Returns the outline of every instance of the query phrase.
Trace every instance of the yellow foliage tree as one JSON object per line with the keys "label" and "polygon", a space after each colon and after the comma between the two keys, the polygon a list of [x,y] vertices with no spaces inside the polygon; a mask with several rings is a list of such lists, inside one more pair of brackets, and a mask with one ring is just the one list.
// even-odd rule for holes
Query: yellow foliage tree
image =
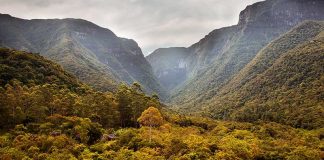
{"label": "yellow foliage tree", "polygon": [[137,121],[142,125],[144,126],[148,126],[150,129],[150,134],[149,132],[150,138],[150,143],[151,141],[151,128],[154,127],[158,127],[162,125],[163,123],[163,118],[161,114],[157,108],[153,107],[149,107],[149,108],[142,112],[141,116],[139,117]]}

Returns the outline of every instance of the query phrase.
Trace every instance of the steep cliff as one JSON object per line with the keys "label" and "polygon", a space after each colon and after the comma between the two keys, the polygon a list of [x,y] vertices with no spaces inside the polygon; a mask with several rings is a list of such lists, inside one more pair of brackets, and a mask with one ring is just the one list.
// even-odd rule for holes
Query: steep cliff
{"label": "steep cliff", "polygon": [[183,83],[183,81],[187,79],[187,70],[188,64],[186,64],[186,59],[189,55],[188,50],[187,48],[182,48],[180,47],[176,48],[162,48],[155,51],[145,58],[152,64],[154,64],[153,70],[155,74],[164,88],[169,91],[173,89],[178,85],[182,83]]}
{"label": "steep cliff", "polygon": [[[266,0],[268,1],[259,2],[249,6],[241,12],[238,24],[233,26],[217,29],[213,31],[195,44],[187,48],[188,52],[184,62],[187,65],[186,70],[186,79],[179,83],[175,90],[171,93],[170,100],[174,104],[182,106],[187,109],[190,108],[195,109],[199,108],[199,103],[212,98],[218,93],[220,88],[224,85],[247,64],[251,61],[260,50],[270,42],[301,22],[305,20],[324,20],[324,1],[318,0]],[[155,68],[155,62],[150,64]]]}

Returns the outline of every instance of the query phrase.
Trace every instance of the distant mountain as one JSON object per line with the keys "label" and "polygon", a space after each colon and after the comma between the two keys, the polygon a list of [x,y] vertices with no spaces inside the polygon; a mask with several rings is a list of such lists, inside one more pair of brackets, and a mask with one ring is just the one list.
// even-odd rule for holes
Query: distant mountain
{"label": "distant mountain", "polygon": [[163,96],[163,92],[160,85],[153,74],[152,68],[146,60],[136,42],[132,40],[118,37],[110,30],[100,27],[90,22],[80,19],[39,19],[27,20],[11,17],[10,15],[0,14],[0,46],[33,52],[38,52],[43,55],[60,64],[68,71],[72,73],[85,82],[101,90],[111,90],[115,89],[117,84],[123,81],[127,83],[132,83],[136,81],[143,85],[144,89],[148,92],[155,92]]}
{"label": "distant mountain", "polygon": [[180,84],[185,80],[186,80],[187,75],[185,59],[188,55],[188,49],[179,47],[178,48],[174,47],[175,48],[163,48],[155,50],[153,53],[146,57],[146,58],[151,64],[155,64],[153,70],[156,75],[160,81],[160,82],[165,89],[166,90],[171,90],[175,87]]}
{"label": "distant mountain", "polygon": [[219,91],[218,95],[211,100],[205,103],[208,107],[207,112],[210,116],[220,119],[227,119],[250,122],[259,120],[268,121],[273,121],[298,127],[311,129],[324,127],[324,113],[323,109],[324,103],[323,99],[324,81],[324,21],[320,22],[314,22],[310,21],[302,24],[272,42],[260,51],[254,59],[248,64],[226,85]]}
{"label": "distant mountain", "polygon": [[[173,73],[168,71],[169,67],[164,70],[160,66],[160,61],[152,60],[159,56],[161,60],[169,60],[175,57],[181,57],[182,66],[186,66],[182,70],[184,77],[172,90],[170,94],[170,101],[174,104],[185,110],[190,109],[195,110],[201,106],[201,102],[205,102],[214,97],[225,84],[247,64],[255,57],[258,52],[270,42],[289,30],[304,20],[324,20],[324,1],[320,0],[268,0],[256,3],[248,7],[240,13],[239,21],[237,25],[214,30],[196,44],[184,49],[188,53],[177,53],[181,56],[176,56],[173,48],[166,49],[162,52],[155,51],[153,55],[147,57],[153,68],[157,77],[162,81],[164,77],[173,76]],[[169,65],[171,66],[177,66],[179,60]],[[165,73],[161,80],[160,73]],[[173,82],[162,82],[165,83],[171,83]]]}

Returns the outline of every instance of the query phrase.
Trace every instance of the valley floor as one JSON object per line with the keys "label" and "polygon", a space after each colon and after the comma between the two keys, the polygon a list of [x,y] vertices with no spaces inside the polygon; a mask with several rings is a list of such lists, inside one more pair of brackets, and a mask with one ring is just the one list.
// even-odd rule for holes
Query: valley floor
{"label": "valley floor", "polygon": [[171,114],[163,113],[164,120],[164,124],[159,127],[153,128],[150,141],[149,127],[110,129],[105,129],[86,118],[72,117],[68,117],[57,115],[47,118],[47,122],[39,124],[17,125],[14,129],[7,133],[3,133],[0,137],[0,159],[112,159],[123,160],[127,159],[146,160],[163,159],[179,159],[183,160],[198,159],[226,159],[230,160],[243,159],[284,159],[297,160],[302,159],[313,160],[319,160],[324,158],[324,152],[323,129],[311,130],[296,129],[291,127],[274,123],[263,123],[257,124],[233,122],[217,121],[194,117],[187,117]]}

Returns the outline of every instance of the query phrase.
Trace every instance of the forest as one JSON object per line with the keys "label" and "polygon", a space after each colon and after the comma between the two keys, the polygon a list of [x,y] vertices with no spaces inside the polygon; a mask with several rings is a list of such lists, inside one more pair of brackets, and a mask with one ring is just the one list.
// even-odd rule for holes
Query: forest
{"label": "forest", "polygon": [[107,159],[123,160],[128,159],[140,160],[165,159],[191,160],[196,159],[227,159],[231,160],[244,159],[322,159],[324,155],[324,132],[323,128],[311,130],[300,129],[272,122],[259,121],[252,123],[229,121],[219,121],[206,118],[183,115],[171,110],[159,101],[159,97],[155,93],[149,96],[144,93],[140,84],[135,82],[131,85],[121,84],[114,92],[105,92],[97,91],[78,80],[72,75],[63,70],[58,64],[52,62],[37,54],[3,48],[0,48],[0,76],[1,80],[0,97],[1,130],[0,135],[0,159],[8,160],[13,159],[94,159],[102,160]]}
{"label": "forest", "polygon": [[151,1],[137,0],[76,0],[0,0],[0,96],[0,160],[201,160],[324,160],[324,0],[206,0],[202,1],[194,0],[155,0]]}

